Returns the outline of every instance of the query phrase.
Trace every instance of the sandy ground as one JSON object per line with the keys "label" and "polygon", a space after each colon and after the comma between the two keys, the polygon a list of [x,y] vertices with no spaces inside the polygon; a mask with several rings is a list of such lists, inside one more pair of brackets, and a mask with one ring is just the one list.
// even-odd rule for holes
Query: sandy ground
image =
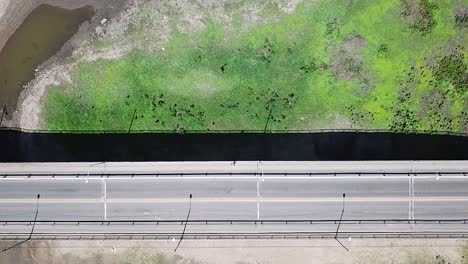
{"label": "sandy ground", "polygon": [[[41,263],[56,264],[62,263],[73,264],[128,264],[165,264],[188,263],[231,263],[236,264],[291,263],[312,263],[316,264],[329,263],[356,263],[361,264],[412,263],[437,264],[441,263],[466,264],[466,259],[462,257],[464,253],[462,247],[466,245],[466,241],[451,240],[355,240],[342,242],[351,250],[347,251],[333,240],[219,240],[183,241],[177,253],[173,252],[177,242],[170,241],[41,241],[24,244],[21,248],[13,249],[0,255],[0,264],[37,264]],[[0,247],[9,246],[12,242],[1,241]]]}
{"label": "sandy ground", "polygon": [[[34,7],[41,3],[46,3],[68,8],[74,8],[88,4],[97,7],[97,14],[90,23],[85,23],[74,38],[70,40],[58,54],[38,68],[38,72],[35,79],[27,86],[20,96],[17,109],[13,115],[13,119],[4,121],[5,125],[29,129],[43,129],[44,125],[42,109],[44,96],[50,86],[72,81],[69,73],[78,63],[104,59],[114,59],[124,56],[133,49],[156,50],[163,50],[166,43],[175,25],[178,30],[189,34],[203,29],[208,18],[221,22],[228,28],[232,25],[233,17],[239,15],[244,18],[246,30],[249,26],[274,22],[276,17],[262,17],[262,11],[272,4],[276,5],[282,12],[291,13],[302,0],[269,0],[255,1],[233,0],[90,0],[0,0],[0,10],[7,8],[7,12],[0,16],[0,34],[13,33],[12,28],[16,28],[24,18]],[[12,13],[17,12],[20,18],[4,24],[2,29],[2,21],[11,19]],[[110,19],[104,26],[99,23],[104,18]]]}

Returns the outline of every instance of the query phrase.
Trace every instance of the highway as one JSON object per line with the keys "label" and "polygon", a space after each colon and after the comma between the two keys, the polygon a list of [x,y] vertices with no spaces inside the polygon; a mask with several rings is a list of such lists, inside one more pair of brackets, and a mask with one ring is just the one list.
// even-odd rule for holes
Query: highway
{"label": "highway", "polygon": [[[35,234],[60,233],[83,233],[87,234],[108,233],[141,233],[180,234],[182,222],[161,224],[149,223],[141,225],[123,224],[117,225],[111,221],[185,221],[191,203],[190,221],[205,220],[247,220],[251,221],[290,220],[339,220],[344,205],[342,232],[435,232],[468,233],[468,225],[459,222],[455,224],[421,223],[420,220],[468,220],[468,162],[408,162],[306,163],[240,162],[232,163],[126,164],[33,164],[3,164],[0,168],[0,220],[0,234],[11,234],[28,233],[31,226],[6,221],[21,221],[34,219],[36,204],[36,195],[40,194],[38,221],[108,221],[107,223],[54,225],[45,223],[37,224]],[[316,223],[312,224],[304,222],[290,224],[268,223],[237,223],[203,224],[192,222],[187,225],[187,234],[261,233],[266,232],[335,232],[338,222]],[[363,224],[350,224],[350,220],[414,220],[409,222],[386,224],[371,222]],[[193,197],[190,204],[189,194]],[[343,192],[346,196],[343,202]]]}

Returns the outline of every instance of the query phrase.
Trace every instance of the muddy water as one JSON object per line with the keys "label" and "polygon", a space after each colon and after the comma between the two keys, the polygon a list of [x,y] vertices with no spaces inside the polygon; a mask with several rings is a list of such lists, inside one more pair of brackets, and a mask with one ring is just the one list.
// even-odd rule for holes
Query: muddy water
{"label": "muddy water", "polygon": [[3,49],[0,53],[0,109],[7,109],[10,114],[15,109],[20,92],[26,84],[34,78],[35,72],[35,68],[50,58],[59,51],[64,44],[77,32],[81,24],[92,17],[95,11],[92,7],[88,6],[73,10],[69,10],[48,5],[42,5],[32,11],[15,33],[10,38]]}

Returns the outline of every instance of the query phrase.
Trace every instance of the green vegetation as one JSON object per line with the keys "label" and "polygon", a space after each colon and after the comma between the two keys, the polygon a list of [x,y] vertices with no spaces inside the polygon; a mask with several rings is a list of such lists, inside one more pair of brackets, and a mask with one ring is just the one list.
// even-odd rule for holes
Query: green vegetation
{"label": "green vegetation", "polygon": [[242,21],[228,31],[224,25],[213,21],[208,22],[203,32],[193,34],[173,33],[165,52],[136,51],[122,59],[81,64],[73,73],[74,83],[51,89],[45,101],[46,123],[48,128],[55,130],[127,130],[132,122],[132,130],[169,130],[174,131],[197,130],[296,130],[353,126],[365,129],[389,129],[399,132],[407,132],[416,130],[445,131],[468,133],[468,76],[466,0],[385,0],[335,1],[321,0],[314,4],[302,3],[292,15],[282,14],[279,22],[255,27],[246,32],[241,29]]}

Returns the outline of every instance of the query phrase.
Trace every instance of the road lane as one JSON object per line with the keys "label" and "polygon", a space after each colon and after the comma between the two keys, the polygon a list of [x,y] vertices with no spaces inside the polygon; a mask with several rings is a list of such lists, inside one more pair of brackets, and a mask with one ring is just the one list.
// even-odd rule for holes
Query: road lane
{"label": "road lane", "polygon": [[[263,219],[268,219],[336,219],[340,218],[342,207],[341,201],[336,201],[334,202],[312,203],[308,202],[294,203],[262,203],[261,210]],[[408,212],[408,202],[347,202],[345,208],[343,219],[365,220],[374,219],[403,219],[407,218]]]}
{"label": "road lane", "polygon": [[328,179],[316,178],[297,180],[273,179],[267,179],[261,183],[261,187],[262,197],[283,197],[306,198],[324,198],[333,197],[340,198],[345,192],[348,198],[353,197],[408,197],[408,178],[394,179],[388,179],[384,178],[378,179],[361,179],[356,177],[351,179],[335,179],[328,176]]}
{"label": "road lane", "polygon": [[468,197],[468,178],[454,179],[447,179],[440,177],[439,179],[435,178],[431,179],[415,179],[415,196],[418,197]]}
{"label": "road lane", "polygon": [[468,200],[460,201],[447,201],[415,201],[415,218],[420,219],[433,219],[435,218],[440,219],[468,219]]}
{"label": "road lane", "polygon": [[[189,207],[188,198],[186,202],[141,203],[134,204],[122,203],[108,203],[108,220],[126,220],[130,219],[141,220],[177,220],[186,219]],[[221,202],[217,203],[203,202],[198,202],[194,201],[192,204],[192,209],[190,217],[191,220],[204,220],[208,219],[213,220],[236,220],[251,219],[253,220],[256,214],[256,204],[252,202]]]}
{"label": "road lane", "polygon": [[89,180],[87,185],[84,180],[66,181],[68,182],[51,180],[50,179],[45,181],[26,180],[16,181],[0,181],[0,199],[30,199],[37,196],[38,192],[41,194],[41,198],[48,199],[54,199],[65,198],[69,199],[80,198],[98,198],[101,196],[102,184],[100,180]]}
{"label": "road lane", "polygon": [[[38,220],[68,220],[72,219],[77,220],[90,220],[103,219],[103,205],[101,202],[79,203],[71,203],[58,201],[51,203],[41,203],[39,209]],[[35,202],[24,202],[20,203],[0,203],[0,219],[3,221],[20,220],[18,219],[27,220],[32,220],[34,219],[36,204]]]}
{"label": "road lane", "polygon": [[191,192],[195,198],[216,198],[222,197],[227,198],[250,197],[254,197],[256,192],[256,178],[249,179],[207,179],[193,180],[189,179],[183,180],[139,180],[135,181],[123,180],[115,180],[107,181],[107,198],[124,198],[128,199],[149,198],[188,198]]}

